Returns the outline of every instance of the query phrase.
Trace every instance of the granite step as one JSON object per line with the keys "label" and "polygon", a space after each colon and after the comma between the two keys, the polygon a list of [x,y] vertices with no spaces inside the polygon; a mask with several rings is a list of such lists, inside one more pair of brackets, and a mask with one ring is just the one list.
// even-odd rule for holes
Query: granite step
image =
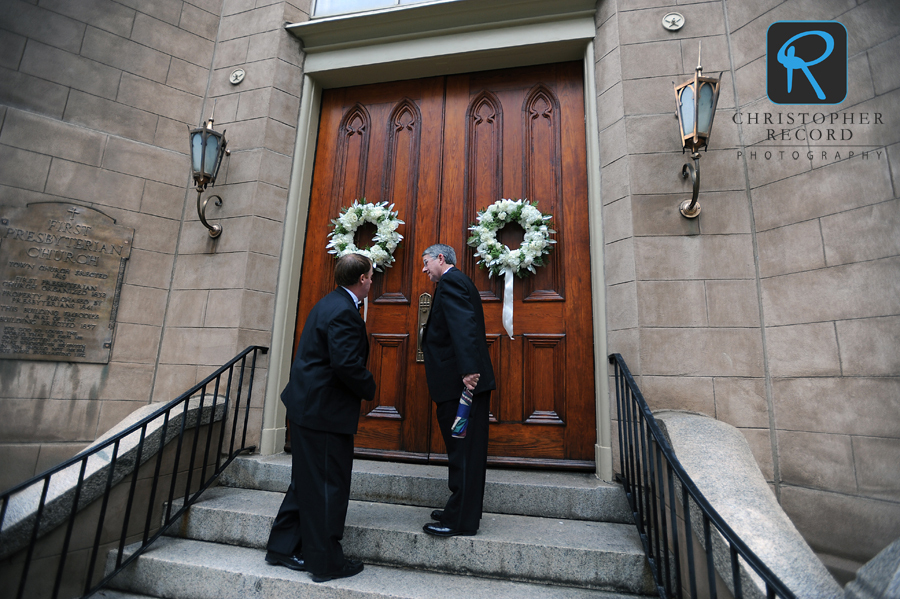
{"label": "granite step", "polygon": [[[631,512],[621,485],[600,481],[591,473],[488,469],[484,508],[485,512],[632,524]],[[443,507],[448,497],[447,467],[362,460],[356,459],[354,464],[350,499],[438,508]],[[242,488],[284,492],[290,484],[291,456],[283,453],[270,456],[248,456],[237,458],[219,480],[221,485]]]}
{"label": "granite step", "polygon": [[[463,576],[367,564],[363,572],[351,578],[334,580],[322,584],[313,583],[308,574],[268,565],[264,560],[264,550],[179,538],[163,537],[111,582],[116,589],[181,599],[261,599],[291,597],[318,599],[564,599],[636,599],[634,595],[584,589]],[[114,551],[109,559],[116,559]]]}
{"label": "granite step", "polygon": [[[469,537],[437,538],[423,533],[422,525],[430,521],[430,507],[416,506],[355,500],[350,502],[342,545],[347,555],[367,563],[452,574],[638,594],[652,594],[655,590],[635,526],[615,523],[491,513],[485,513],[478,535]],[[283,498],[283,493],[236,488],[219,487],[208,490],[181,520],[168,530],[168,534],[192,540],[231,545],[260,550],[264,548],[274,517]]]}
{"label": "granite step", "polygon": [[157,599],[156,597],[152,597],[148,595],[131,593],[107,588],[104,588],[97,591],[92,597],[99,599]]}

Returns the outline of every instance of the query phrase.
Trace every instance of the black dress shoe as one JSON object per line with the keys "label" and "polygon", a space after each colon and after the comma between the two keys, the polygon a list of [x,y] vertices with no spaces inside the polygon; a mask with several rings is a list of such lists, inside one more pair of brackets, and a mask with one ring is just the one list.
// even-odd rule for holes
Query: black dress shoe
{"label": "black dress shoe", "polygon": [[476,535],[477,531],[468,531],[458,530],[442,526],[440,523],[430,523],[423,526],[423,531],[431,535],[441,537],[464,536],[472,536]]}
{"label": "black dress shoe", "polygon": [[272,565],[281,565],[293,570],[302,571],[306,571],[306,566],[303,558],[293,555],[287,555],[271,551],[267,551],[265,558],[266,562]]}
{"label": "black dress shoe", "polygon": [[431,518],[436,521],[439,522],[443,519],[444,511],[442,510],[433,510],[431,513]]}
{"label": "black dress shoe", "polygon": [[346,560],[346,558],[341,568],[337,571],[325,574],[312,574],[312,580],[317,583],[326,582],[334,579],[351,577],[363,571],[364,565],[360,560]]}

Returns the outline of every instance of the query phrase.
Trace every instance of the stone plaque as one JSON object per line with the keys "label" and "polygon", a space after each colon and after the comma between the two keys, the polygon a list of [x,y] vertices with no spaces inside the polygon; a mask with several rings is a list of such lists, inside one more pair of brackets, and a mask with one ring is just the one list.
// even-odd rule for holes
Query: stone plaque
{"label": "stone plaque", "polygon": [[109,363],[119,297],[126,263],[131,251],[134,229],[115,225],[115,220],[99,211],[85,206],[66,203],[31,203],[24,207],[0,206],[0,358],[74,362]]}

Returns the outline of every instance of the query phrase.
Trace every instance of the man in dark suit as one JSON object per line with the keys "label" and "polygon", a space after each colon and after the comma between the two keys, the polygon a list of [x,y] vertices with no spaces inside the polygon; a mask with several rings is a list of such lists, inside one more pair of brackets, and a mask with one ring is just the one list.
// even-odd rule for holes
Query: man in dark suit
{"label": "man in dark suit", "polygon": [[372,280],[372,265],[368,258],[359,254],[347,254],[336,261],[335,280],[339,286],[315,305],[305,322],[288,383],[281,396],[287,410],[292,443],[292,481],[277,515],[268,540],[266,559],[268,563],[310,572],[315,583],[352,576],[364,570],[362,561],[344,559],[341,543],[349,498],[355,434],[357,430],[361,400],[374,400],[376,385],[371,372],[366,369],[368,346],[366,328],[358,307],[369,291]]}
{"label": "man in dark suit", "polygon": [[[427,382],[432,400],[436,403],[436,416],[448,453],[448,484],[451,494],[444,509],[432,512],[433,522],[422,527],[426,533],[436,536],[474,535],[478,530],[482,513],[487,459],[489,407],[490,391],[496,388],[494,374],[487,347],[484,318],[480,294],[470,279],[455,267],[456,255],[452,247],[438,243],[423,251],[423,271],[436,285],[430,314],[422,339]],[[453,438],[451,432],[463,388],[469,388],[473,396],[466,437]]]}

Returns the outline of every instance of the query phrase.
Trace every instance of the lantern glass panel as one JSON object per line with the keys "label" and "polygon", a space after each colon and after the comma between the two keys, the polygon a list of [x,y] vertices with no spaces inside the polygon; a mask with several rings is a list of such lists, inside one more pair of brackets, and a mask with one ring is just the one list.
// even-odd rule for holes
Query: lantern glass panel
{"label": "lantern glass panel", "polygon": [[683,136],[693,135],[694,125],[694,92],[692,84],[684,87],[681,93],[679,110],[681,115],[682,131]]}
{"label": "lantern glass panel", "polygon": [[698,105],[698,122],[697,124],[698,134],[708,135],[710,129],[715,107],[714,104],[714,93],[713,86],[706,82],[701,83]]}
{"label": "lantern glass panel", "polygon": [[216,166],[218,155],[218,150],[220,142],[220,138],[216,135],[209,135],[206,142],[204,167],[205,171],[204,175],[211,177],[214,177],[216,173]]}
{"label": "lantern glass panel", "polygon": [[191,148],[192,170],[195,173],[200,174],[202,171],[202,159],[203,131],[198,131],[191,134]]}

